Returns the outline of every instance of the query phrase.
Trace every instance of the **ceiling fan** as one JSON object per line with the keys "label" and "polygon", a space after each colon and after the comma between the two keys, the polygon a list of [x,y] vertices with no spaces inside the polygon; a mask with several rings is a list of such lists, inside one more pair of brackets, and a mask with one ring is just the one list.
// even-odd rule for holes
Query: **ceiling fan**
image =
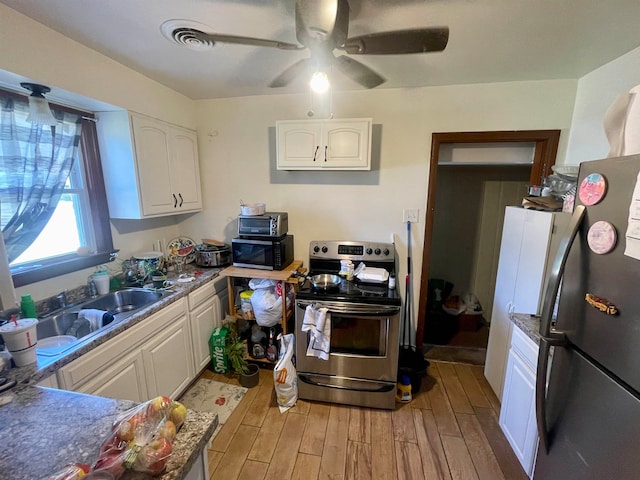
{"label": "ceiling fan", "polygon": [[334,50],[340,50],[350,55],[389,55],[434,52],[443,51],[447,45],[449,34],[449,27],[434,27],[418,29],[410,29],[370,34],[353,37],[348,37],[349,17],[349,5],[347,0],[297,0],[295,6],[295,17],[296,37],[300,45],[272,40],[204,32],[191,26],[181,26],[177,21],[171,20],[163,24],[163,32],[175,42],[200,49],[214,46],[215,42],[269,47],[287,50],[309,49],[310,57],[298,61],[286,69],[270,83],[270,87],[282,87],[287,85],[297,77],[306,73],[325,71],[332,67],[366,88],[375,88],[386,81],[383,77],[357,60],[345,55],[334,56]]}

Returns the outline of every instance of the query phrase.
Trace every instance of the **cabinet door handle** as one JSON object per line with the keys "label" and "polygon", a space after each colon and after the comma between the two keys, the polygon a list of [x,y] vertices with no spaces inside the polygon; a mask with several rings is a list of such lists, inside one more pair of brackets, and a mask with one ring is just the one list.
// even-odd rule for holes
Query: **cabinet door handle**
{"label": "cabinet door handle", "polygon": [[174,208],[176,208],[177,204],[177,198],[175,194],[172,194],[174,201]]}
{"label": "cabinet door handle", "polygon": [[536,380],[536,414],[538,433],[540,440],[545,452],[548,452],[549,443],[546,413],[546,384],[550,346],[561,347],[566,346],[567,342],[565,333],[560,331],[551,331],[551,323],[555,304],[560,283],[565,267],[569,252],[577,235],[585,213],[585,206],[577,205],[565,235],[560,242],[549,276],[541,314],[540,331],[540,345],[538,357]]}
{"label": "cabinet door handle", "polygon": [[324,151],[325,149],[324,161],[327,162],[327,152],[328,146],[325,145]]}
{"label": "cabinet door handle", "polygon": [[318,147],[317,145],[314,153],[313,160],[315,163],[317,154],[319,148],[319,144]]}
{"label": "cabinet door handle", "polygon": [[179,206],[182,207],[183,203],[183,196],[182,198],[181,193],[178,194],[178,195],[180,199],[180,203]]}

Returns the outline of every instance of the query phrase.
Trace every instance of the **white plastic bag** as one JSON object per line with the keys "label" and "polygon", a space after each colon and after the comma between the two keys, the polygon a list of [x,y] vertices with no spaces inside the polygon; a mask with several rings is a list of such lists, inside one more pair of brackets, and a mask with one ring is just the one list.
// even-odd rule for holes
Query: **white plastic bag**
{"label": "white plastic bag", "polygon": [[282,315],[282,297],[276,293],[276,281],[265,279],[252,279],[248,284],[255,292],[251,295],[251,303],[256,321],[260,326],[269,327],[273,326],[280,322]]}
{"label": "white plastic bag", "polygon": [[277,337],[280,342],[279,358],[273,370],[274,378],[274,386],[277,400],[281,414],[296,404],[298,397],[297,372],[293,363],[294,349],[294,334],[289,334],[283,335],[281,334]]}

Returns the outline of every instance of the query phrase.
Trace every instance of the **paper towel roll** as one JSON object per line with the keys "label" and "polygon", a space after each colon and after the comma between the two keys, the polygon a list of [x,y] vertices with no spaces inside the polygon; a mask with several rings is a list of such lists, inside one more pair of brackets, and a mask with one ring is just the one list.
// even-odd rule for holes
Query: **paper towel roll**
{"label": "paper towel roll", "polygon": [[613,157],[629,155],[640,153],[640,84],[628,92],[618,95],[605,114],[604,121],[604,130],[610,145],[610,150],[607,157]]}
{"label": "paper towel roll", "polygon": [[629,91],[632,97],[628,108],[624,132],[624,151],[623,155],[630,155],[640,153],[640,84]]}

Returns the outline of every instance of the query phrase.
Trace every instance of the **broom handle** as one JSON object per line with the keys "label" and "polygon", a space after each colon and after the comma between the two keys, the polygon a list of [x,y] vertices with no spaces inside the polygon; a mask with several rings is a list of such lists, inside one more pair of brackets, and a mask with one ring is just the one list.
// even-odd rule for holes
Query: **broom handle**
{"label": "broom handle", "polygon": [[405,312],[405,322],[403,336],[403,341],[405,346],[410,346],[410,335],[409,330],[411,326],[411,222],[407,221],[407,273],[406,277]]}

